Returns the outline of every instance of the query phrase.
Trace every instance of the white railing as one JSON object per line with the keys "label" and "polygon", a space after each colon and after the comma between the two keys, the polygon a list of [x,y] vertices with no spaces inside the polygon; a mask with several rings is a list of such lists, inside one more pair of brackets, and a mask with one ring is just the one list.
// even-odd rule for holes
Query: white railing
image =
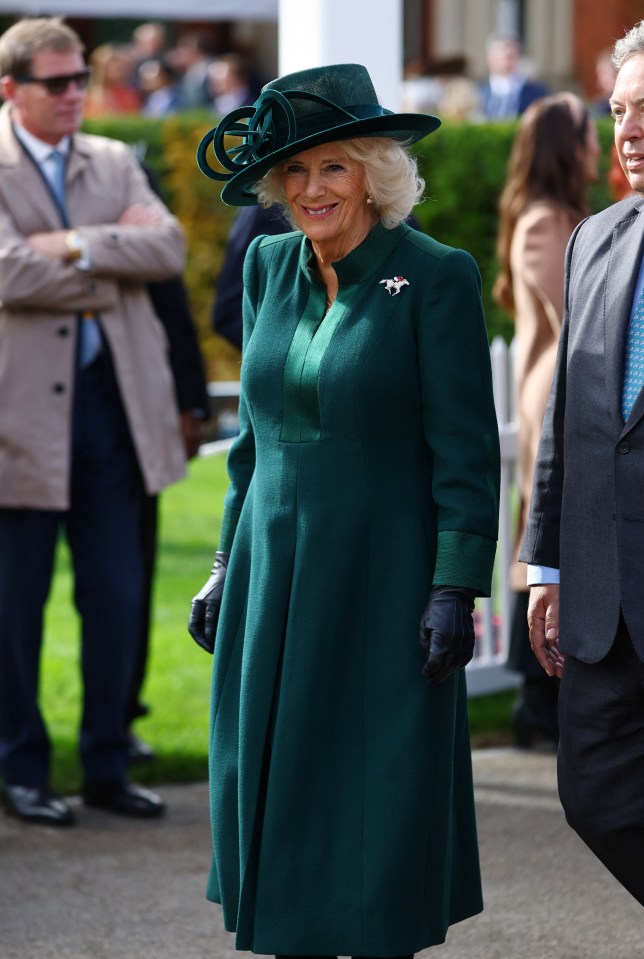
{"label": "white railing", "polygon": [[[508,577],[512,554],[514,529],[513,508],[517,452],[517,429],[515,419],[516,402],[513,369],[514,347],[507,345],[501,337],[496,337],[490,347],[495,403],[498,421],[501,456],[501,478],[499,538],[495,564],[493,595],[491,599],[477,599],[476,604],[476,620],[477,640],[475,657],[468,667],[468,691],[472,697],[511,688],[517,684],[517,677],[506,669],[509,634],[510,593]],[[236,403],[239,395],[239,384],[235,382],[209,383],[209,393],[216,409],[223,407],[229,413]],[[200,451],[201,455],[212,455],[227,450],[233,440],[229,437],[204,444]]]}
{"label": "white railing", "polygon": [[475,657],[468,667],[468,690],[470,695],[476,696],[517,686],[518,677],[506,669],[509,635],[511,599],[508,576],[513,551],[514,533],[513,503],[516,499],[515,484],[517,454],[516,391],[513,372],[514,344],[508,346],[501,337],[495,337],[490,348],[495,403],[498,423],[501,457],[501,480],[499,522],[499,536],[493,580],[493,596],[489,599],[477,599],[476,604],[477,641]]}

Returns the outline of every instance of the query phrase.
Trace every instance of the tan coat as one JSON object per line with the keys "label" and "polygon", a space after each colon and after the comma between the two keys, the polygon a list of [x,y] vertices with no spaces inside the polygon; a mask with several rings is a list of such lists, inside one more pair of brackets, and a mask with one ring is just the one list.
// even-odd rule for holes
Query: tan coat
{"label": "tan coat", "polygon": [[[157,492],[185,474],[185,460],[164,332],[153,311],[145,284],[177,275],[183,267],[185,244],[180,225],[150,191],[144,175],[128,147],[117,141],[78,133],[68,165],[66,190],[68,219],[88,241],[92,266],[88,272],[31,251],[23,239],[33,233],[62,229],[60,215],[38,169],[18,143],[11,128],[7,104],[0,111],[0,506],[64,510],[69,507],[71,422],[78,313],[84,310],[96,311],[111,352],[131,432],[147,492]],[[115,225],[122,212],[134,204],[154,205],[161,210],[161,221],[152,228]]]}
{"label": "tan coat", "polygon": [[578,220],[569,211],[549,202],[538,202],[530,205],[518,219],[512,241],[510,254],[516,312],[515,319],[516,351],[515,374],[518,390],[518,481],[520,496],[520,508],[514,561],[510,573],[510,584],[514,590],[526,590],[526,565],[516,561],[519,545],[523,536],[529,507],[535,459],[548,397],[553,377],[563,311],[565,250],[571,234]]}

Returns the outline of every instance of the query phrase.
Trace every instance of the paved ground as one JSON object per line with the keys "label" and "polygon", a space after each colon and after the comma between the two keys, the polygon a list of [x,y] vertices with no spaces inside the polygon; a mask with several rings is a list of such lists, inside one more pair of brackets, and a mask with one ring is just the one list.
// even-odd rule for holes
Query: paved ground
{"label": "paved ground", "polygon": [[[204,901],[203,893],[209,858],[206,785],[200,784],[161,789],[170,807],[166,820],[142,824],[79,807],[79,825],[70,831],[25,826],[0,814],[0,959],[233,959],[233,939],[223,931],[218,907]],[[476,751],[475,776],[486,910],[482,915],[450,929],[447,943],[426,952],[427,959],[642,959],[644,955],[644,911],[590,855],[565,822],[556,797],[554,757],[507,750]]]}

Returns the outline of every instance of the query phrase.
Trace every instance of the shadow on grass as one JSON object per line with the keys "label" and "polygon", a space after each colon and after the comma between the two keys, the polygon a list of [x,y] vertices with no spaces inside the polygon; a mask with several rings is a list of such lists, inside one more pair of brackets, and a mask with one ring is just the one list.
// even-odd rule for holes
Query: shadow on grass
{"label": "shadow on grass", "polygon": [[[133,781],[144,785],[155,786],[206,781],[208,777],[208,761],[206,753],[199,754],[181,751],[156,752],[155,760],[133,764],[128,773]],[[55,790],[64,795],[74,795],[81,792],[83,781],[82,769],[77,753],[76,743],[65,741],[55,743],[52,771],[52,785]]]}

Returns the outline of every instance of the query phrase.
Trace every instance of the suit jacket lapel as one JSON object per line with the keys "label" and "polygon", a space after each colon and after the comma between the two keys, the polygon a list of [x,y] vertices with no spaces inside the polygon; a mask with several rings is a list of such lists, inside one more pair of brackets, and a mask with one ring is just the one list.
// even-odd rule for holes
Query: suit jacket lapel
{"label": "suit jacket lapel", "polygon": [[[644,253],[644,199],[638,198],[624,219],[615,226],[607,268],[603,308],[604,320],[604,339],[608,394],[612,415],[621,434],[624,428],[621,412],[621,405],[626,339],[633,298],[641,260]],[[629,419],[629,424],[633,417],[644,412],[644,396],[639,396]],[[636,413],[641,404],[641,413]]]}

